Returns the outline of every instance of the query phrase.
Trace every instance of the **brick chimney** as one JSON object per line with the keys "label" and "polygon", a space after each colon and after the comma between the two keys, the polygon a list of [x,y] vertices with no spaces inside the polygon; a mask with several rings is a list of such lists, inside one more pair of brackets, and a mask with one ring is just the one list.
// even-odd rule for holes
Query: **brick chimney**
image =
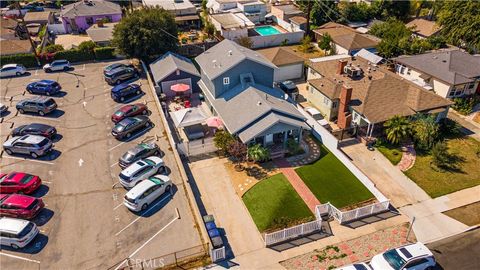
{"label": "brick chimney", "polygon": [[340,95],[340,103],[338,107],[338,117],[337,124],[339,128],[344,129],[350,127],[351,121],[351,117],[352,117],[348,109],[348,104],[350,103],[353,89],[350,87],[343,85],[342,86],[342,87]]}
{"label": "brick chimney", "polygon": [[337,73],[335,73],[339,75],[343,74],[344,68],[347,65],[348,61],[346,60],[339,60],[337,67]]}

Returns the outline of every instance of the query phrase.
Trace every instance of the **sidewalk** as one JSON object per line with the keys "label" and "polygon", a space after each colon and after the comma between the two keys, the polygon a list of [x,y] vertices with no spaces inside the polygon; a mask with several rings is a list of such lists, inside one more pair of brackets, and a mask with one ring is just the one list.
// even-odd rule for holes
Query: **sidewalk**
{"label": "sidewalk", "polygon": [[459,114],[450,110],[449,110],[448,114],[448,118],[454,120],[464,127],[464,130],[467,135],[479,141],[480,141],[480,124],[474,123],[473,124],[473,120],[467,120],[466,117]]}

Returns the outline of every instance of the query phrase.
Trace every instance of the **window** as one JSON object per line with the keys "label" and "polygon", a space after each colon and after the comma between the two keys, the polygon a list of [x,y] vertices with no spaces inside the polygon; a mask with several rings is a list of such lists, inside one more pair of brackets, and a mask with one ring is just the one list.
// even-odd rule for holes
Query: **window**
{"label": "window", "polygon": [[224,77],[223,80],[223,84],[225,85],[229,85],[230,83],[229,77]]}
{"label": "window", "polygon": [[411,74],[411,70],[409,69],[407,69],[407,75],[410,75]]}
{"label": "window", "polygon": [[329,99],[326,97],[324,97],[324,102],[328,107],[329,103]]}
{"label": "window", "polygon": [[467,83],[466,89],[470,90],[474,88],[475,83],[469,83],[468,85]]}
{"label": "window", "polygon": [[397,63],[396,69],[398,73],[403,74],[404,74],[405,68],[406,67],[398,64]]}
{"label": "window", "polygon": [[88,17],[86,18],[86,22],[88,25],[92,25],[94,22],[92,17]]}
{"label": "window", "polygon": [[337,102],[332,102],[332,108],[336,108],[337,106]]}
{"label": "window", "polygon": [[176,72],[176,76],[179,76],[180,74],[180,70],[177,69]]}

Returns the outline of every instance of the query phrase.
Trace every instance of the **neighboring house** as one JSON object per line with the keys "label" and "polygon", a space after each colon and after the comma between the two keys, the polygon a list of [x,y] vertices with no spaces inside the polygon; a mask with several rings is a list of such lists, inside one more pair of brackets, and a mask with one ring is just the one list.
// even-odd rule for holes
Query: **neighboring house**
{"label": "neighboring house", "polygon": [[186,27],[191,26],[196,27],[200,27],[200,17],[198,16],[196,7],[188,0],[142,0],[144,6],[152,6],[150,7],[158,6],[168,11],[174,15],[177,25]]}
{"label": "neighboring house", "polygon": [[447,116],[448,110],[452,102],[433,93],[389,71],[385,68],[372,63],[359,56],[353,58],[348,56],[326,59],[319,58],[314,62],[309,63],[309,75],[307,91],[307,100],[320,110],[329,121],[337,119],[337,126],[342,129],[354,127],[360,136],[370,137],[375,134],[379,134],[382,130],[384,122],[396,115],[405,116],[410,116],[420,113],[435,115],[437,122]]}
{"label": "neighboring house", "polygon": [[262,49],[257,51],[267,58],[267,59],[278,67],[274,72],[274,81],[277,82],[294,79],[298,79],[303,77],[304,65],[304,59],[293,52],[285,48],[281,47],[272,47],[274,48]]}
{"label": "neighboring house", "polygon": [[119,5],[110,1],[98,0],[83,0],[85,1],[80,1],[64,6],[61,11],[60,16],[66,32],[69,33],[81,33],[85,31],[99,20],[104,20],[108,22],[117,22],[121,20],[122,16],[122,11]]}
{"label": "neighboring house", "polygon": [[299,142],[302,136],[303,130],[308,128],[304,121],[304,117],[285,96],[284,92],[273,88],[274,72],[277,67],[262,55],[255,51],[246,48],[226,39],[202,54],[195,59],[201,69],[201,78],[199,85],[205,96],[207,105],[213,114],[221,118],[227,130],[246,144],[258,143],[271,148],[272,156],[283,155],[286,147],[287,139],[292,138]]}
{"label": "neighboring house", "polygon": [[24,16],[24,20],[26,24],[37,23],[43,25],[52,24],[56,21],[54,17],[53,12],[49,11],[43,11],[41,12],[27,12]]}
{"label": "neighboring house", "polygon": [[421,38],[426,38],[437,35],[440,32],[441,28],[439,25],[437,25],[435,21],[431,21],[421,18],[416,18],[418,19],[414,19],[405,25],[407,26],[407,27],[412,29],[413,35],[418,37]]}
{"label": "neighboring house", "polygon": [[305,17],[299,16],[295,16],[290,18],[290,23],[292,24],[293,28],[293,29],[306,31],[307,24],[307,20]]}
{"label": "neighboring house", "polygon": [[100,46],[109,46],[111,43],[112,38],[113,40],[113,32],[114,26],[118,24],[119,23],[110,23],[96,22],[98,23],[94,25],[87,29],[87,33],[91,40]]}
{"label": "neighboring house", "polygon": [[170,87],[175,84],[182,83],[190,86],[190,92],[199,92],[198,82],[200,79],[200,75],[197,69],[191,60],[189,59],[171,52],[168,52],[150,64],[150,69],[155,83],[158,87],[160,91],[164,93],[168,96],[175,96],[175,92],[171,91]]}
{"label": "neighboring house", "polygon": [[267,13],[266,4],[260,1],[257,1],[253,2],[238,2],[237,6],[240,11],[251,21],[256,24],[262,23],[265,22],[265,16]]}
{"label": "neighboring house", "polygon": [[218,32],[226,39],[232,40],[236,40],[241,37],[248,37],[248,27],[252,27],[255,25],[251,21],[247,20],[243,20],[240,16],[240,13],[220,13],[218,14],[213,14],[209,15],[210,20],[213,25]]}
{"label": "neighboring house", "polygon": [[419,85],[429,90],[433,90],[437,94],[442,97],[449,98],[453,98],[480,92],[480,56],[476,55],[471,55],[465,52],[458,50],[445,50],[417,55],[401,56],[393,59],[396,65],[395,71],[398,75]]}
{"label": "neighboring house", "polygon": [[317,41],[321,39],[327,33],[331,36],[333,45],[335,50],[337,54],[344,54],[353,55],[362,49],[365,49],[371,52],[376,52],[376,46],[379,44],[380,40],[372,35],[360,33],[354,29],[344,25],[333,22],[329,22],[312,31],[316,34],[315,35]]}
{"label": "neighboring house", "polygon": [[30,40],[11,39],[5,40],[1,39],[0,42],[1,54],[2,56],[6,55],[23,54],[31,53],[33,52],[32,47],[29,41]]}
{"label": "neighboring house", "polygon": [[298,16],[304,16],[305,14],[299,8],[292,4],[289,4],[285,5],[272,5],[271,7],[271,11],[270,13],[278,19],[288,22],[290,21],[290,18]]}

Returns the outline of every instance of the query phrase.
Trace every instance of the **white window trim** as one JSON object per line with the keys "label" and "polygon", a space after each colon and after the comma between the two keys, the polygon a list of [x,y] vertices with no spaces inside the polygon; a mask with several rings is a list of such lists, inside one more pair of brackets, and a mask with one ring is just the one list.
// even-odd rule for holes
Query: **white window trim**
{"label": "white window trim", "polygon": [[230,78],[228,77],[224,77],[223,80],[223,85],[229,85],[230,83]]}

